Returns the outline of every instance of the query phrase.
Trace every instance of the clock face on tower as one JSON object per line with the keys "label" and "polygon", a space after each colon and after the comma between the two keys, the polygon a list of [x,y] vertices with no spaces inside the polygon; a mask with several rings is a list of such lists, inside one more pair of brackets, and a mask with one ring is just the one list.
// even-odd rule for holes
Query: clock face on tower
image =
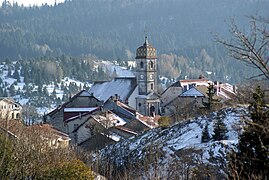
{"label": "clock face on tower", "polygon": [[151,73],[150,75],[150,79],[153,79],[153,75]]}
{"label": "clock face on tower", "polygon": [[144,79],[144,75],[141,74],[140,77],[142,79]]}

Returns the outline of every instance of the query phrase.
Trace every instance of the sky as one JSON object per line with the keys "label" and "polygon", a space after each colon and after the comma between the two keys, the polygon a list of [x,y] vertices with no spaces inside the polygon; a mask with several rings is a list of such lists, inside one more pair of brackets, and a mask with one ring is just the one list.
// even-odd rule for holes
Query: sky
{"label": "sky", "polygon": [[[14,2],[18,2],[19,5],[23,4],[25,6],[33,5],[37,5],[39,6],[46,3],[49,5],[53,5],[55,2],[55,0],[10,0],[8,1],[12,3],[11,4]],[[64,0],[56,0],[57,4],[58,3],[64,2]],[[1,0],[1,5],[3,1],[4,0]]]}

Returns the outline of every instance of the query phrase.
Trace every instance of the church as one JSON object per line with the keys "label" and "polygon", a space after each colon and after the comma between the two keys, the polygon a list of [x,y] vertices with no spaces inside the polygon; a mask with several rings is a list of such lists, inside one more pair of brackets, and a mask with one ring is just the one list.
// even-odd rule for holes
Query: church
{"label": "church", "polygon": [[156,48],[149,44],[147,36],[145,38],[144,44],[136,50],[136,60],[135,77],[117,77],[110,81],[98,81],[93,84],[89,91],[92,94],[98,99],[105,102],[110,98],[115,96],[116,97],[126,104],[137,110],[140,114],[148,116],[154,116],[160,113],[160,96],[157,92],[157,53]]}

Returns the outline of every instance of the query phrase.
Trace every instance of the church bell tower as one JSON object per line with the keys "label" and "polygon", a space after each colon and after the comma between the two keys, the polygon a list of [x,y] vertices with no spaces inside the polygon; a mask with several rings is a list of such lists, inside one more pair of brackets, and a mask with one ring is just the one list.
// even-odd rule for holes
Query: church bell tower
{"label": "church bell tower", "polygon": [[136,75],[139,95],[146,95],[150,93],[151,92],[156,92],[157,90],[157,76],[156,72],[157,70],[156,59],[157,61],[156,49],[148,43],[148,40],[146,35],[144,44],[137,49],[136,54]]}
{"label": "church bell tower", "polygon": [[156,49],[152,46],[150,45],[146,35],[144,44],[137,49],[136,54],[136,75],[138,90],[138,95],[136,98],[136,108],[141,114],[154,117],[155,115],[159,114],[160,106],[160,97],[157,92],[157,56]]}

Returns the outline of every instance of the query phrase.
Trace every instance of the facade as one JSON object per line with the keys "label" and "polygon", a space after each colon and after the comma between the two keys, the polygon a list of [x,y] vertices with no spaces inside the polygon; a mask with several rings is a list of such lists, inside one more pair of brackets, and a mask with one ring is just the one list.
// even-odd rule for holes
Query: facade
{"label": "facade", "polygon": [[155,48],[149,44],[147,37],[145,37],[145,41],[143,45],[138,48],[136,52],[136,75],[138,90],[138,95],[136,98],[136,108],[138,112],[144,115],[150,116],[154,116],[160,112],[160,97],[157,92],[157,52]]}
{"label": "facade", "polygon": [[0,134],[3,133],[8,133],[8,137],[13,140],[17,140],[18,139],[23,140],[26,142],[32,142],[28,145],[32,144],[31,145],[33,149],[35,146],[39,146],[43,150],[47,149],[48,148],[54,149],[59,148],[67,148],[69,145],[69,141],[71,140],[67,134],[60,131],[48,124],[38,124],[30,126],[26,126],[22,121],[19,121],[12,119],[8,121],[9,125],[7,130],[6,123],[6,122],[0,120]]}
{"label": "facade", "polygon": [[36,133],[40,136],[40,138],[46,142],[48,146],[49,147],[53,149],[60,148],[65,148],[69,147],[69,141],[71,140],[67,134],[60,131],[48,124],[39,124],[41,125],[36,125],[28,126],[27,129],[28,132],[33,134]]}
{"label": "facade", "polygon": [[84,90],[83,90],[71,98],[68,102],[65,103],[46,115],[45,116],[44,118],[45,122],[52,124],[53,126],[54,127],[66,133],[69,133],[72,129],[73,128],[69,126],[68,127],[66,122],[71,118],[74,117],[81,117],[85,114],[94,113],[92,112],[98,111],[100,106],[104,103],[93,96],[94,95]]}
{"label": "facade", "polygon": [[9,98],[0,98],[0,118],[3,119],[20,119],[22,115],[22,108],[20,104],[16,103],[13,99]]}

